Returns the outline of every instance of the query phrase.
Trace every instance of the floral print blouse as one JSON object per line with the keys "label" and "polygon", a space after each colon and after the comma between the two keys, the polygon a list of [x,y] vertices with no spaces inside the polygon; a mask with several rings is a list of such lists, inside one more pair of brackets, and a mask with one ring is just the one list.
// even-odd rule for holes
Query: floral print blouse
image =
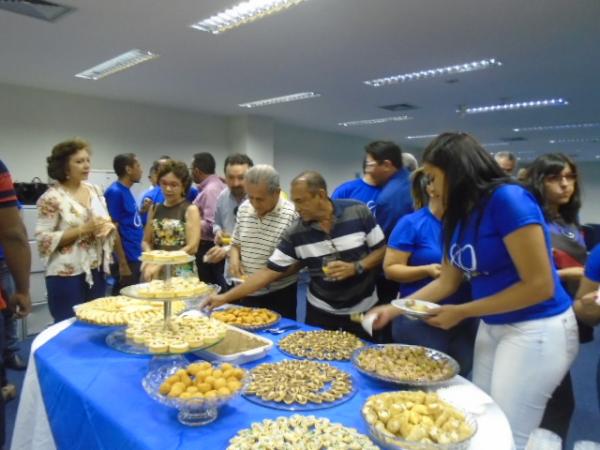
{"label": "floral print blouse", "polygon": [[90,193],[91,204],[97,207],[87,208],[77,201],[64,189],[58,184],[51,186],[39,199],[37,203],[38,216],[35,233],[40,256],[46,267],[46,276],[74,276],[85,273],[85,279],[90,286],[94,283],[90,270],[100,268],[106,273],[110,273],[109,265],[114,244],[114,232],[103,238],[97,238],[93,236],[81,237],[71,244],[57,248],[65,230],[82,225],[94,215],[100,213],[92,209],[104,208],[108,217],[105,200],[99,187],[84,182]]}

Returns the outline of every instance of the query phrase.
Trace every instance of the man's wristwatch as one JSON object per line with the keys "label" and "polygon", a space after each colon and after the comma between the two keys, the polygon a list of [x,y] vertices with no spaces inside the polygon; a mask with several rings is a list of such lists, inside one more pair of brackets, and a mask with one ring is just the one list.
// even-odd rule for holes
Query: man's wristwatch
{"label": "man's wristwatch", "polygon": [[366,270],[360,261],[356,261],[354,264],[356,275],[360,275]]}

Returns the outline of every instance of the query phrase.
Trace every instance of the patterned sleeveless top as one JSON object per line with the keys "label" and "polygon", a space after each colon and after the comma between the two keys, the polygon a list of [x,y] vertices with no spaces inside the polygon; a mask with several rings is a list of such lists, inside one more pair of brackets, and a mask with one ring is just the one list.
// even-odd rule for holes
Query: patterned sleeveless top
{"label": "patterned sleeveless top", "polygon": [[187,208],[192,204],[189,201],[185,200],[174,206],[169,207],[162,203],[157,205],[155,214],[152,222],[153,238],[153,248],[160,250],[178,250],[186,245],[186,222],[185,217]]}

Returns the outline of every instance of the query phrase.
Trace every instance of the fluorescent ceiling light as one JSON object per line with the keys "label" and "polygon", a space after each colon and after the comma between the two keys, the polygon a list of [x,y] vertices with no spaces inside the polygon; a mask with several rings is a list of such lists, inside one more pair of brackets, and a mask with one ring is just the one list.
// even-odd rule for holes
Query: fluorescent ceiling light
{"label": "fluorescent ceiling light", "polygon": [[508,146],[509,144],[510,143],[502,142],[493,142],[491,143],[482,143],[481,146],[485,148],[486,147],[493,147],[504,146]]}
{"label": "fluorescent ceiling light", "polygon": [[151,52],[137,49],[133,49],[129,51],[75,75],[77,77],[92,80],[98,80],[107,76],[129,68],[146,61],[158,58],[158,55]]}
{"label": "fluorescent ceiling light", "polygon": [[562,139],[554,139],[547,141],[551,144],[577,143],[595,143],[600,142],[600,138],[566,138]]}
{"label": "fluorescent ceiling light", "polygon": [[306,0],[249,0],[240,3],[226,10],[208,18],[191,25],[192,28],[199,30],[217,34],[257,20],[269,15],[280,12]]}
{"label": "fluorescent ceiling light", "polygon": [[592,128],[600,126],[600,123],[581,123],[577,124],[568,124],[558,125],[542,126],[538,126],[518,128],[513,129],[514,132],[533,131],[559,130],[566,129]]}
{"label": "fluorescent ceiling light", "polygon": [[472,114],[502,111],[537,108],[555,106],[564,106],[569,104],[568,101],[561,98],[556,99],[538,100],[530,101],[509,103],[477,107],[463,107],[458,109],[457,112],[461,114]]}
{"label": "fluorescent ceiling light", "polygon": [[410,140],[426,139],[433,138],[438,136],[438,134],[424,134],[426,135],[421,135],[407,136],[406,138]]}
{"label": "fluorescent ceiling light", "polygon": [[347,127],[354,126],[371,125],[384,123],[391,122],[396,122],[410,120],[413,118],[406,115],[401,116],[387,117],[383,118],[362,120],[338,123],[339,126]]}
{"label": "fluorescent ceiling light", "polygon": [[311,92],[305,92],[301,93],[297,93],[284,96],[266,99],[245,103],[237,105],[244,108],[251,108],[267,106],[280,103],[283,103],[296,101],[319,97],[322,95],[317,93]]}
{"label": "fluorescent ceiling light", "polygon": [[375,87],[422,79],[474,71],[487,69],[496,66],[502,66],[501,62],[494,59],[485,59],[480,61],[439,68],[426,70],[398,75],[391,76],[365,81],[363,82],[370,86]]}

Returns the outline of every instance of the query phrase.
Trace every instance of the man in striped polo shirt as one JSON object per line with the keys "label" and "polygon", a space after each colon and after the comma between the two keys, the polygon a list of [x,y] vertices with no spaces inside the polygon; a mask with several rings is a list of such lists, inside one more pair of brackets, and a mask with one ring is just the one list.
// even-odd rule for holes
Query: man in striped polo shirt
{"label": "man in striped polo shirt", "polygon": [[[280,243],[282,234],[298,217],[293,204],[280,197],[281,190],[278,172],[270,165],[257,165],[248,170],[244,177],[244,186],[248,198],[238,208],[229,258],[229,271],[232,277],[238,278],[252,275],[266,267],[268,259]],[[297,274],[289,275],[271,282],[247,295],[241,303],[246,306],[269,308],[288,318],[296,319],[297,291]]]}
{"label": "man in striped polo shirt", "polygon": [[307,323],[329,329],[343,329],[367,338],[360,325],[350,321],[350,314],[368,311],[377,301],[375,284],[385,251],[385,236],[365,204],[352,200],[331,200],[328,196],[325,180],[318,172],[308,171],[300,174],[292,181],[291,195],[301,219],[290,226],[283,235],[280,243],[269,259],[267,267],[256,273],[242,285],[222,295],[212,296],[206,304],[210,308],[239,299],[283,276],[304,266],[308,268],[311,280],[307,296]]}

